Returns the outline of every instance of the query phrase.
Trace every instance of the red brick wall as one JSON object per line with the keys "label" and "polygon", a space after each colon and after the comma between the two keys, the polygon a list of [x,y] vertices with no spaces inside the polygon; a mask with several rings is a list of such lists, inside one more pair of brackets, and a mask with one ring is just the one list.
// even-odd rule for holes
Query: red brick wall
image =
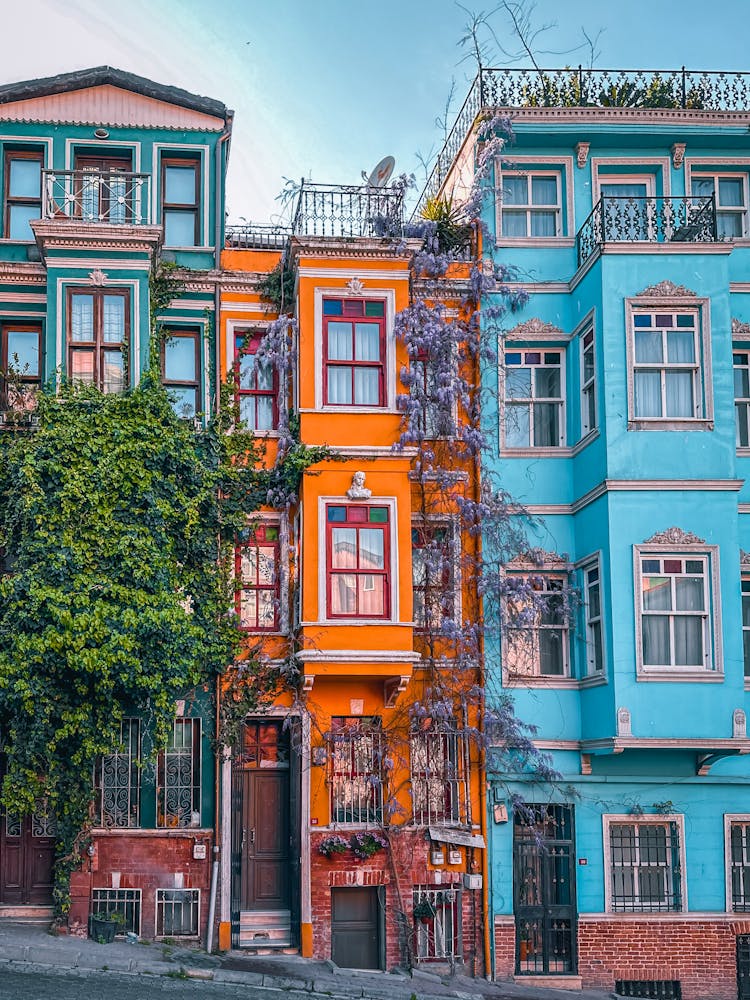
{"label": "red brick wall", "polygon": [[[710,914],[704,919],[677,920],[641,917],[633,918],[581,917],[578,928],[579,973],[582,977],[584,988],[612,989],[616,980],[680,980],[684,1000],[737,1000],[736,935],[750,933],[750,921],[732,921],[712,920]],[[512,978],[515,970],[515,933],[513,924],[503,922],[495,925],[495,976],[499,980]]]}
{"label": "red brick wall", "polygon": [[[318,845],[331,832],[311,831],[311,892],[313,935],[313,956],[320,959],[331,958],[331,888],[350,886],[384,886],[385,904],[386,969],[405,964],[397,912],[403,910],[407,913],[407,933],[412,936],[413,920],[411,915],[414,885],[435,884],[434,871],[430,871],[428,861],[429,842],[425,840],[423,831],[402,830],[391,834],[391,850],[379,852],[366,861],[359,861],[349,852],[327,858],[319,852]],[[482,893],[463,889],[462,895],[462,911],[464,971],[468,974],[483,975],[481,917]],[[441,885],[460,884],[463,872],[455,871],[448,876],[443,872]]]}
{"label": "red brick wall", "polygon": [[[179,835],[158,831],[136,834],[120,831],[93,835],[94,854],[71,879],[71,909],[68,922],[71,926],[87,924],[92,888],[112,888],[111,871],[120,872],[120,888],[141,888],[141,935],[145,938],[153,938],[155,934],[156,888],[174,888],[174,873],[182,873],[185,888],[200,888],[200,937],[205,940],[209,901],[211,850],[211,835],[205,831],[189,830]],[[192,856],[193,846],[196,841],[206,845],[206,860],[194,860]]]}

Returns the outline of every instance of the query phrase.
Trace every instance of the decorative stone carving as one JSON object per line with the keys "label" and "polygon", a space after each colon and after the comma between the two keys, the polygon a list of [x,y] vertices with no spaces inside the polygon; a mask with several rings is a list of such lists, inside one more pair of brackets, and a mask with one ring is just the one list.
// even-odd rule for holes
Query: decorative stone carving
{"label": "decorative stone carving", "polygon": [[361,279],[354,277],[346,283],[346,294],[355,295],[361,295],[364,289],[364,284]]}
{"label": "decorative stone carving", "polygon": [[100,269],[96,269],[89,273],[89,278],[92,284],[96,286],[101,286],[107,283],[107,275]]}
{"label": "decorative stone carving", "polygon": [[663,297],[686,296],[696,298],[696,293],[684,286],[676,285],[671,280],[665,280],[643,290],[638,297],[651,297],[656,298]]}
{"label": "decorative stone carving", "polygon": [[529,568],[545,566],[549,565],[553,566],[566,567],[568,563],[568,557],[567,553],[559,553],[546,550],[539,548],[532,548],[514,557],[508,564],[509,567],[516,568]]}
{"label": "decorative stone carving", "polygon": [[672,164],[674,169],[678,169],[682,167],[686,147],[686,143],[674,143],[671,148],[672,158]]}
{"label": "decorative stone carving", "polygon": [[620,707],[617,711],[617,733],[618,737],[628,737],[632,736],[631,712],[625,707]]}
{"label": "decorative stone carving", "polygon": [[356,471],[353,476],[351,486],[347,491],[347,497],[351,500],[365,500],[371,497],[371,490],[365,486],[365,473],[362,471]]}
{"label": "decorative stone carving", "polygon": [[750,339],[750,323],[743,322],[735,318],[733,318],[731,322],[732,338],[745,340]]}
{"label": "decorative stone carving", "polygon": [[705,544],[705,540],[691,532],[687,532],[678,527],[674,526],[656,534],[645,540],[645,544],[659,544],[680,545]]}
{"label": "decorative stone carving", "polygon": [[541,337],[558,336],[562,338],[566,336],[563,330],[551,323],[545,322],[538,318],[534,317],[516,326],[509,331],[506,336],[513,339],[533,340]]}
{"label": "decorative stone carving", "polygon": [[740,557],[741,569],[744,571],[750,571],[750,553],[740,549]]}
{"label": "decorative stone carving", "polygon": [[746,714],[743,709],[738,708],[734,710],[732,719],[733,723],[733,738],[742,739],[747,739],[747,729]]}
{"label": "decorative stone carving", "polygon": [[590,142],[581,142],[577,143],[576,148],[577,164],[578,168],[584,168],[587,162],[590,146]]}

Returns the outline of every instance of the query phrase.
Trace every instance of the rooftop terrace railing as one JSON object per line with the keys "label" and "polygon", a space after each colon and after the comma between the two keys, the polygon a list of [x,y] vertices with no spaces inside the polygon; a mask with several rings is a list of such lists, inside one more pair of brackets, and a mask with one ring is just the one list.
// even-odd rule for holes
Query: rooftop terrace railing
{"label": "rooftop terrace railing", "polygon": [[294,235],[342,238],[400,236],[403,229],[403,212],[404,190],[401,186],[383,187],[319,184],[302,181],[292,227]]}
{"label": "rooftop terrace railing", "polygon": [[482,69],[474,80],[430,175],[419,202],[417,213],[427,198],[438,192],[454,160],[481,110],[495,108],[509,111],[532,108],[565,108],[676,109],[715,112],[750,112],[750,73],[689,70],[685,68],[669,70],[631,70],[589,69],[580,67],[563,69],[515,69],[493,68]]}
{"label": "rooftop terrace railing", "polygon": [[284,250],[292,234],[292,227],[260,224],[229,225],[226,229],[225,246],[230,249]]}

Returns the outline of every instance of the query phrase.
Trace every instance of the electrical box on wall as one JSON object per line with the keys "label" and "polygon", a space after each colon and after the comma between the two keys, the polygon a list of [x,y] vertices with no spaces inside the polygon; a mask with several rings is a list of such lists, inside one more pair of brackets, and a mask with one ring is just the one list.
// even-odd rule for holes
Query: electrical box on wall
{"label": "electrical box on wall", "polygon": [[193,859],[198,860],[205,860],[207,857],[207,845],[204,843],[194,843],[192,853]]}
{"label": "electrical box on wall", "polygon": [[477,890],[482,888],[482,874],[467,874],[469,873],[463,875],[463,884],[466,889]]}
{"label": "electrical box on wall", "polygon": [[450,850],[448,857],[448,863],[451,865],[456,865],[462,863],[462,856],[461,851],[457,850]]}
{"label": "electrical box on wall", "polygon": [[445,858],[443,850],[437,850],[433,849],[430,854],[430,860],[433,865],[440,865],[444,864]]}

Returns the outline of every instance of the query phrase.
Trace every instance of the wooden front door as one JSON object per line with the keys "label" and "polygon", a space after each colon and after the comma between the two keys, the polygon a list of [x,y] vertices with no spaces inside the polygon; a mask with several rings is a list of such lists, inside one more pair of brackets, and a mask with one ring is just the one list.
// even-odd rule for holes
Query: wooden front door
{"label": "wooden front door", "polygon": [[374,887],[331,889],[332,918],[331,957],[334,963],[343,968],[360,969],[378,969],[382,968],[380,940],[380,921],[379,889]]}
{"label": "wooden front door", "polygon": [[55,841],[53,820],[41,803],[31,816],[19,817],[9,814],[0,815],[0,905],[51,905],[52,899],[54,851]]}

